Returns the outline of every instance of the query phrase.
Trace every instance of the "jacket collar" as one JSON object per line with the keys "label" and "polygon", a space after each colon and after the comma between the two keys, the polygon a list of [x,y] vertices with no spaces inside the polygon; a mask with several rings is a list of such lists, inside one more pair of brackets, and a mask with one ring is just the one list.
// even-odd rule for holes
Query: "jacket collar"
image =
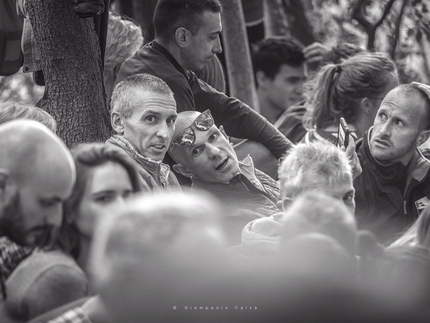
{"label": "jacket collar", "polygon": [[123,136],[118,135],[114,135],[106,141],[120,147],[128,153],[137,163],[143,167],[149,172],[156,174],[158,170],[163,174],[169,173],[170,169],[169,165],[164,164],[160,161],[156,161],[146,157],[140,154],[132,144]]}
{"label": "jacket collar", "polygon": [[184,75],[187,79],[189,78],[186,71],[183,68],[170,52],[163,46],[154,40],[154,41],[151,42],[150,45],[154,49],[162,53],[172,64],[176,69]]}

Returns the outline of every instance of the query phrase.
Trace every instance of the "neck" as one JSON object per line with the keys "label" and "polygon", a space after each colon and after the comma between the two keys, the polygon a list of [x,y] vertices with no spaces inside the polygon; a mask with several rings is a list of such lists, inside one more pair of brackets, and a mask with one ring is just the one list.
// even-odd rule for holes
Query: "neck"
{"label": "neck", "polygon": [[273,105],[273,104],[266,95],[262,94],[261,91],[256,91],[258,92],[259,104],[262,117],[263,115],[270,123],[274,124],[282,113],[278,108]]}
{"label": "neck", "polygon": [[362,137],[365,132],[373,125],[373,121],[375,121],[368,116],[370,115],[359,113],[358,113],[355,119],[354,126],[355,124],[357,134],[361,137]]}
{"label": "neck", "polygon": [[77,260],[76,261],[80,268],[85,272],[87,272],[87,265],[89,257],[90,247],[91,241],[89,238],[81,236],[80,241],[80,252]]}
{"label": "neck", "polygon": [[180,49],[176,44],[171,41],[166,40],[159,38],[155,37],[155,41],[166,49],[175,59],[181,66],[184,70],[188,70],[188,69],[184,64],[181,53]]}

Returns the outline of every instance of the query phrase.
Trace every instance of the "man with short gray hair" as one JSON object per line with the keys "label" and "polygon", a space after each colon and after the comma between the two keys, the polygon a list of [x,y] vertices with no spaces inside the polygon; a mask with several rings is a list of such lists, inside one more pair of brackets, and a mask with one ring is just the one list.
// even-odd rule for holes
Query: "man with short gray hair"
{"label": "man with short gray hair", "polygon": [[176,115],[176,104],[173,93],[164,81],[157,77],[147,74],[135,74],[126,78],[115,87],[111,101],[111,121],[112,127],[116,134],[107,140],[107,144],[118,147],[125,151],[133,160],[141,178],[141,183],[144,191],[167,190],[177,191],[181,189],[175,175],[170,171],[170,167],[162,162],[169,147],[175,127]]}

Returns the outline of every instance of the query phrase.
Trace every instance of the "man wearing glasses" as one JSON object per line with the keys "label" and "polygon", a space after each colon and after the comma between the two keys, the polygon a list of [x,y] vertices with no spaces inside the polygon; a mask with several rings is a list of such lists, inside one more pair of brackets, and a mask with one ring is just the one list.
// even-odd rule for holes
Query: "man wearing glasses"
{"label": "man wearing glasses", "polygon": [[227,208],[228,212],[221,222],[230,244],[235,245],[240,243],[242,229],[249,222],[258,218],[265,217],[281,211],[275,203],[280,200],[279,185],[273,179],[264,173],[254,168],[253,162],[250,155],[240,162],[222,127],[216,126],[209,110],[202,113],[194,111],[185,111],[178,114],[175,130],[168,154],[177,162],[173,167],[176,172],[191,179],[193,189],[205,190],[217,196]]}

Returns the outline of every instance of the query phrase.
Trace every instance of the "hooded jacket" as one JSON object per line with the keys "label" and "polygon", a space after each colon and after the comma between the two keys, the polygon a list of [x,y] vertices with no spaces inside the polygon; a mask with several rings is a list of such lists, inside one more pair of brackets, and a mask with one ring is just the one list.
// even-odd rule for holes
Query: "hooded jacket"
{"label": "hooded jacket", "polygon": [[400,161],[389,165],[383,165],[377,162],[370,153],[369,142],[372,131],[372,127],[356,144],[356,149],[362,168],[362,174],[354,180],[354,186],[356,190],[356,217],[359,227],[373,232],[380,242],[387,242],[403,231],[417,219],[421,211],[429,204],[430,192],[430,165],[429,154],[417,148],[409,164],[405,167]]}
{"label": "hooded jacket", "polygon": [[182,190],[178,181],[168,165],[164,164],[160,161],[155,161],[145,157],[140,154],[127,139],[122,136],[114,135],[106,141],[106,145],[116,146],[123,150],[131,157],[135,164],[136,169],[140,175],[142,190],[146,192],[152,192],[160,190],[163,191],[180,191]]}

